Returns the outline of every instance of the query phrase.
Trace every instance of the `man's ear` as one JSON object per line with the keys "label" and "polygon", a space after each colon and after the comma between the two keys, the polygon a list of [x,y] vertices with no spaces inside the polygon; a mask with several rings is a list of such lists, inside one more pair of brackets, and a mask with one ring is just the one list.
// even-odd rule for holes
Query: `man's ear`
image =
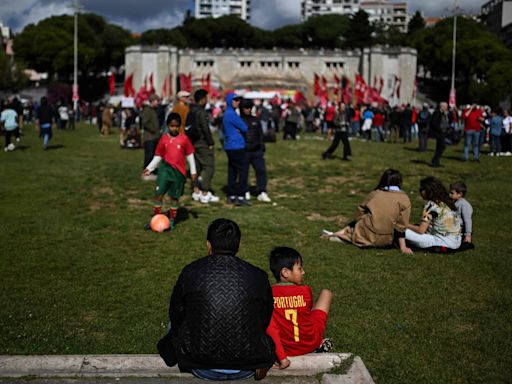
{"label": "man's ear", "polygon": [[211,244],[207,239],[206,244],[209,257],[211,254],[212,256],[213,251],[212,253],[212,248]]}

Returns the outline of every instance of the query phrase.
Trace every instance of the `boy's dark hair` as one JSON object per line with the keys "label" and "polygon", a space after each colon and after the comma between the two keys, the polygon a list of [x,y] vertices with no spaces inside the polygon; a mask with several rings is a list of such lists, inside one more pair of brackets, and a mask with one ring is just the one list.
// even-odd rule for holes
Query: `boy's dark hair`
{"label": "boy's dark hair", "polygon": [[448,192],[440,180],[436,178],[431,176],[423,179],[420,182],[420,192],[423,191],[426,199],[433,201],[438,204],[442,202],[444,203],[453,210],[457,210],[454,203],[449,197]]}
{"label": "boy's dark hair", "polygon": [[197,103],[209,94],[208,93],[205,89],[198,89],[194,94],[194,99],[196,103]]}
{"label": "boy's dark hair", "polygon": [[239,226],[233,221],[225,218],[221,218],[213,221],[209,226],[207,232],[207,239],[211,246],[213,253],[226,252],[235,254],[238,252],[241,236],[241,232]]}
{"label": "boy's dark hair", "polygon": [[394,186],[401,187],[402,185],[402,177],[401,173],[397,170],[393,169],[386,169],[382,175],[380,180],[375,190],[387,188],[386,187]]}
{"label": "boy's dark hair", "polygon": [[299,252],[292,248],[288,247],[276,247],[271,251],[269,259],[270,270],[277,281],[280,281],[280,273],[283,268],[286,268],[292,270],[294,265],[299,262],[302,265],[303,262],[302,257]]}
{"label": "boy's dark hair", "polygon": [[462,196],[465,196],[467,191],[467,187],[464,182],[458,181],[458,182],[451,183],[449,188],[451,192],[452,191],[456,191],[458,193],[462,194]]}
{"label": "boy's dark hair", "polygon": [[181,125],[182,122],[181,117],[178,113],[174,112],[173,112],[169,114],[166,120],[166,124],[169,125],[172,120],[176,121]]}

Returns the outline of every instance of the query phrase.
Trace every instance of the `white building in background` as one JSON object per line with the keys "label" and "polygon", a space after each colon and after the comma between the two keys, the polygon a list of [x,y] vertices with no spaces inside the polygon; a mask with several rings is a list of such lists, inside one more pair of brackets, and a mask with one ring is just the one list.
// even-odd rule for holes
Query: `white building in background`
{"label": "white building in background", "polygon": [[246,22],[250,22],[250,8],[251,0],[195,0],[194,18],[202,18],[213,17],[215,18],[227,15],[236,15]]}
{"label": "white building in background", "polygon": [[339,14],[344,15],[351,15],[357,13],[360,9],[368,13],[370,22],[379,22],[389,26],[397,26],[402,32],[406,32],[409,20],[409,16],[407,12],[407,2],[392,2],[388,0],[302,0],[301,5],[301,13],[303,22],[313,15]]}

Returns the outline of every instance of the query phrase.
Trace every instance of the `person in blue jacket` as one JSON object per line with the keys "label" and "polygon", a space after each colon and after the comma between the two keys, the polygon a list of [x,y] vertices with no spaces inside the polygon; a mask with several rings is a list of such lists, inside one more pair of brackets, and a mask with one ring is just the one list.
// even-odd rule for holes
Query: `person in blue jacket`
{"label": "person in blue jacket", "polygon": [[[245,198],[245,194],[248,188],[248,160],[246,156],[246,145],[244,136],[248,129],[246,124],[237,113],[236,109],[238,109],[242,98],[233,93],[229,93],[225,98],[226,104],[226,108],[223,118],[223,128],[225,139],[224,144],[224,148],[228,158],[228,182],[227,191],[229,204],[234,204],[247,206],[251,204]],[[236,184],[238,179],[238,188]]]}

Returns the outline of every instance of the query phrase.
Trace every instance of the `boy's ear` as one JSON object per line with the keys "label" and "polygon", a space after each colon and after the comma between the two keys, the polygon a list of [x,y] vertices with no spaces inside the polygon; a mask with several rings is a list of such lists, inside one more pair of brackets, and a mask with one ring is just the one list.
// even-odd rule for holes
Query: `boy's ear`
{"label": "boy's ear", "polygon": [[288,268],[284,267],[283,267],[280,272],[280,276],[285,279],[287,279],[288,278],[290,274],[290,270]]}

